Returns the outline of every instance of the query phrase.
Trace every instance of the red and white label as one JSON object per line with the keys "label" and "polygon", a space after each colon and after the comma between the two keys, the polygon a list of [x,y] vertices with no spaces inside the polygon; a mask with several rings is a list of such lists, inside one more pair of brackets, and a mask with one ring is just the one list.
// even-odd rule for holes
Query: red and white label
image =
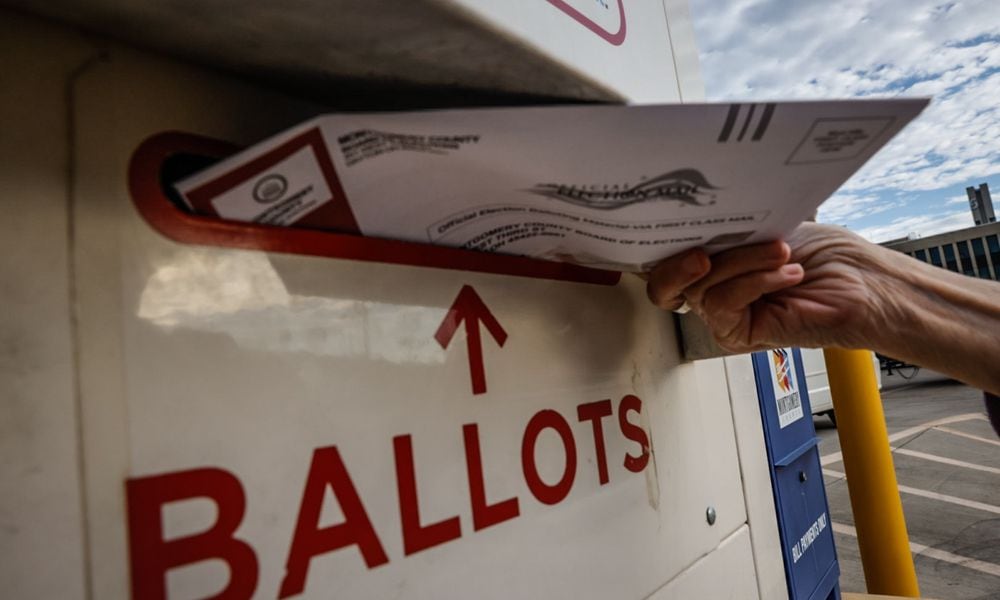
{"label": "red and white label", "polygon": [[[489,424],[467,423],[453,429],[454,436],[461,437],[465,455],[451,458],[464,463],[468,488],[449,490],[451,516],[433,521],[421,514],[420,482],[442,466],[421,459],[414,450],[414,433],[405,433],[384,441],[392,447],[393,465],[349,464],[335,442],[300,458],[309,464],[298,506],[282,507],[297,514],[294,530],[281,535],[290,539],[284,564],[285,574],[275,596],[282,599],[306,592],[313,558],[336,552],[338,561],[362,561],[368,571],[444,544],[460,544],[462,539],[519,517],[524,503],[557,506],[569,496],[579,478],[592,478],[604,487],[613,478],[627,477],[648,468],[651,446],[647,434],[638,424],[643,402],[635,395],[625,395],[615,403],[608,398],[578,405],[574,416],[542,408],[526,421],[520,441],[520,474],[530,493],[524,496],[498,494],[483,465],[517,463],[512,457],[484,456],[480,430],[489,431]],[[223,561],[229,568],[229,577],[220,596],[246,599],[261,591],[266,597],[275,591],[257,590],[261,559],[252,544],[237,533],[248,510],[268,498],[247,496],[240,474],[215,466],[202,466],[184,470],[131,478],[126,483],[133,598],[167,599],[169,571],[208,560]],[[374,468],[385,476],[384,487],[395,491],[399,518],[392,528],[401,531],[402,555],[390,555],[384,523],[373,518],[369,508],[373,499],[363,497],[350,473]],[[197,500],[210,502],[216,516],[205,529],[180,536],[166,536],[163,516],[174,503]],[[539,448],[544,446],[547,454],[559,454],[561,467],[555,472],[538,462]],[[581,423],[593,439],[594,456],[580,456]],[[614,438],[614,447],[629,443],[627,452],[608,456],[608,438]],[[324,523],[323,513],[336,513],[336,522]],[[472,523],[471,531],[462,529],[459,515]]]}
{"label": "red and white label", "polygon": [[334,199],[316,157],[313,147],[307,145],[256,176],[222,193],[210,201],[215,211],[222,218],[273,225],[291,225],[306,215]]}

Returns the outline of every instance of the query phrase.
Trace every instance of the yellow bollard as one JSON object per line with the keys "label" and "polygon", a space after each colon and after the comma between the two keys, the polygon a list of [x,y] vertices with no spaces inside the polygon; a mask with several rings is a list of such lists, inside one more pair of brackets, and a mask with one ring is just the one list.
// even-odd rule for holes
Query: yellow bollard
{"label": "yellow bollard", "polygon": [[825,358],[852,508],[868,593],[913,597],[920,595],[893,464],[882,406],[870,352],[863,350],[824,349]]}

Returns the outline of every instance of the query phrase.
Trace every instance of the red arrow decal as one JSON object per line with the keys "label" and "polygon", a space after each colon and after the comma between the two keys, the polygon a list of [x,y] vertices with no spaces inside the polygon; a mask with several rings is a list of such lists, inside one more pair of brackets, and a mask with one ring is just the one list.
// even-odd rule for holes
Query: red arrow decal
{"label": "red arrow decal", "polygon": [[439,327],[434,337],[443,349],[447,348],[460,324],[464,321],[466,330],[469,364],[473,395],[487,392],[479,324],[480,320],[501,348],[507,339],[507,334],[476,292],[470,285],[464,285],[452,305],[444,320]]}

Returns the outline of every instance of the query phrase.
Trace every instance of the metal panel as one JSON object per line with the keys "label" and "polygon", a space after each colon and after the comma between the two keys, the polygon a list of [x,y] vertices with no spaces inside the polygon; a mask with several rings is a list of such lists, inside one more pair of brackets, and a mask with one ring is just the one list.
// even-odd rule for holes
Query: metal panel
{"label": "metal panel", "polygon": [[127,0],[54,0],[42,3],[25,0],[0,0],[0,4],[55,18],[143,47],[223,69],[345,106],[360,108],[526,102],[520,95],[567,99],[639,102],[693,100],[700,98],[697,56],[689,15],[680,1],[669,2],[670,28],[661,2],[566,0],[522,0],[499,2],[484,0],[384,0],[360,2],[352,0],[173,0],[169,2],[131,2]]}
{"label": "metal panel", "polygon": [[771,600],[786,600],[789,596],[782,562],[776,559],[782,554],[774,496],[771,484],[771,471],[761,421],[761,409],[758,397],[751,355],[725,357],[725,362],[740,458],[740,465],[760,598]]}
{"label": "metal panel", "polygon": [[700,59],[694,33],[694,29],[688,0],[662,0],[670,35],[672,55],[681,101],[686,102],[698,102],[705,101],[706,95],[703,81],[700,70]]}
{"label": "metal panel", "polygon": [[722,542],[717,550],[701,559],[667,585],[650,596],[648,600],[687,600],[699,598],[755,600],[759,598],[777,599],[782,596],[758,596],[754,577],[749,528],[744,527]]}
{"label": "metal panel", "polygon": [[529,46],[536,48],[584,78],[597,82],[632,102],[662,102],[693,101],[699,98],[699,66],[690,17],[686,10],[686,0],[673,1],[669,15],[660,2],[630,2],[626,0],[610,0],[598,2],[591,0],[510,0],[503,2],[488,0],[456,0],[486,22],[506,30]]}
{"label": "metal panel", "polygon": [[[32,20],[4,13],[0,19],[0,66],[4,82],[0,87],[0,195],[3,213],[0,244],[0,480],[0,591],[8,598],[83,598],[85,573],[83,529],[78,458],[78,415],[74,392],[74,356],[67,240],[69,177],[66,161],[68,122],[66,90],[75,73],[94,52],[81,38],[68,35],[51,39],[45,47],[25,42],[47,31]],[[31,62],[24,61],[24,52],[36,53]]]}

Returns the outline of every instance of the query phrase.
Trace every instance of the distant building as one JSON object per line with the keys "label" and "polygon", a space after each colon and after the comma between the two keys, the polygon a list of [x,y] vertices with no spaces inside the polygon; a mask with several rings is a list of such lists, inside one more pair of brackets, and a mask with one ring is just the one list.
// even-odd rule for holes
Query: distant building
{"label": "distant building", "polygon": [[973,216],[976,225],[981,225],[996,222],[996,218],[988,185],[984,183],[977,188],[971,186],[966,188],[967,195],[969,199],[969,203]]}
{"label": "distant building", "polygon": [[973,227],[917,239],[895,240],[882,244],[887,247],[904,253],[924,262],[969,276],[1000,281],[1000,222],[996,222],[995,216],[991,222]]}

